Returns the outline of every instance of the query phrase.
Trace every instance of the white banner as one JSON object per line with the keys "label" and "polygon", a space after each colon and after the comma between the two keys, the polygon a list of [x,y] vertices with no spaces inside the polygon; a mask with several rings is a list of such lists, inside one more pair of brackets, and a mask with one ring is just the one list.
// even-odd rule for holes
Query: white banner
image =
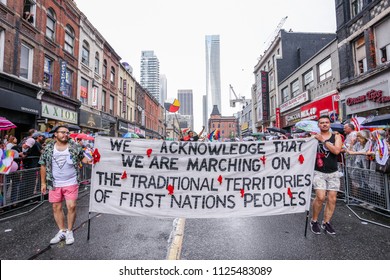
{"label": "white banner", "polygon": [[93,166],[90,199],[90,212],[94,212],[125,215],[140,215],[158,217],[211,218],[257,216],[273,215],[304,212],[310,208],[310,200],[317,141],[313,138],[257,142],[184,142],[98,137],[95,140],[95,147],[100,155],[100,161]]}

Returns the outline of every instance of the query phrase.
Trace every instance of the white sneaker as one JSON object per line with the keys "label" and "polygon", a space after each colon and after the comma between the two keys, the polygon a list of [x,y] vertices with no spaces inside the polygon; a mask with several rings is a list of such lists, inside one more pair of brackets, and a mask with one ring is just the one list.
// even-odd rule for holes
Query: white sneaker
{"label": "white sneaker", "polygon": [[74,243],[75,239],[74,241],[73,231],[71,231],[67,230],[66,233],[66,242],[65,240],[66,245],[70,245]]}
{"label": "white sneaker", "polygon": [[64,231],[60,230],[50,241],[50,244],[56,244],[60,242],[60,241],[65,239],[66,237],[66,231]]}

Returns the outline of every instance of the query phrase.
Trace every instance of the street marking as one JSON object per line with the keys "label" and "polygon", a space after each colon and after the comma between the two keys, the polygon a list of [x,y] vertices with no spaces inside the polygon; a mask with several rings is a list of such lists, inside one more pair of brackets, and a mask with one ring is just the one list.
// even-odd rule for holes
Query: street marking
{"label": "street marking", "polygon": [[175,221],[176,225],[172,232],[171,233],[170,237],[171,241],[170,246],[168,249],[167,260],[180,260],[181,249],[182,247],[182,243],[184,235],[185,219],[183,218],[176,218]]}

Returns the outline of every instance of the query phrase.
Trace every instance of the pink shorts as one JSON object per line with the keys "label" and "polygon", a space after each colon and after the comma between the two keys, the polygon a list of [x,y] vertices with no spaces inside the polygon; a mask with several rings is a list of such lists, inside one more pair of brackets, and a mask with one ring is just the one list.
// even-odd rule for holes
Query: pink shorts
{"label": "pink shorts", "polygon": [[78,196],[78,191],[79,187],[77,184],[71,186],[61,187],[53,188],[55,189],[49,191],[49,202],[54,203],[62,202],[65,197],[65,200],[77,200]]}

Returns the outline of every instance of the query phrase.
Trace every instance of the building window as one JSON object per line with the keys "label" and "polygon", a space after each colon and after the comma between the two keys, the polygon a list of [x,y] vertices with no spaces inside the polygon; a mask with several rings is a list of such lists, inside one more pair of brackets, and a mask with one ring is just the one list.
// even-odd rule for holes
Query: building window
{"label": "building window", "polygon": [[26,21],[35,26],[35,21],[36,5],[35,1],[31,0],[24,0],[23,15],[23,17]]}
{"label": "building window", "polygon": [[4,47],[5,31],[1,29],[0,30],[0,71],[3,71],[4,59],[4,52],[5,48]]}
{"label": "building window", "polygon": [[377,47],[377,51],[378,55],[377,59],[378,61],[377,65],[382,64],[388,62],[390,59],[390,38],[389,34],[390,24],[390,19],[388,19],[378,24],[380,25],[376,26],[374,30],[375,34],[375,40],[376,40],[375,44]]}
{"label": "building window", "polygon": [[366,51],[365,42],[364,36],[361,36],[360,38],[356,40],[354,44],[355,56],[356,74],[359,75],[360,75],[367,71]]}
{"label": "building window", "polygon": [[283,88],[281,92],[282,96],[282,103],[284,103],[290,99],[288,87],[284,87],[286,88]]}
{"label": "building window", "polygon": [[291,96],[294,97],[298,95],[300,90],[299,85],[299,81],[298,79],[296,80],[292,83],[291,84]]}
{"label": "building window", "polygon": [[274,89],[275,87],[274,71],[270,72],[269,73],[269,89],[270,91]]}
{"label": "building window", "polygon": [[56,18],[55,14],[53,10],[54,9],[49,8],[47,11],[46,22],[46,37],[54,41],[55,39]]}
{"label": "building window", "polygon": [[114,115],[114,96],[110,95],[109,104],[109,113],[112,115]]}
{"label": "building window", "polygon": [[111,84],[115,84],[115,68],[113,67],[111,67],[110,80]]}
{"label": "building window", "polygon": [[26,79],[30,81],[32,81],[32,76],[33,56],[33,49],[28,46],[24,44],[21,45],[20,65],[20,77]]}
{"label": "building window", "polygon": [[67,52],[73,55],[74,53],[74,47],[75,33],[73,29],[73,28],[68,25],[67,25],[65,29],[65,43],[64,47]]}
{"label": "building window", "polygon": [[80,101],[84,104],[88,104],[88,95],[89,81],[86,79],[81,77],[80,94]]}
{"label": "building window", "polygon": [[388,45],[387,46],[380,49],[381,58],[381,62],[382,64],[388,62],[389,58],[388,60],[388,53],[390,53],[390,44]]}
{"label": "building window", "polygon": [[67,69],[66,70],[66,76],[65,81],[66,89],[67,90],[63,91],[63,95],[68,96],[66,97],[70,97],[72,96],[73,80],[73,72],[71,70]]}
{"label": "building window", "polygon": [[89,59],[90,47],[87,41],[84,40],[83,42],[82,49],[82,63],[83,63],[88,66],[89,66]]}
{"label": "building window", "polygon": [[311,71],[305,73],[303,78],[304,82],[304,90],[307,90],[313,87],[314,83],[314,79],[313,70],[309,70]]}
{"label": "building window", "polygon": [[363,4],[363,0],[352,0],[351,3],[351,15],[352,19],[354,17],[362,11]]}
{"label": "building window", "polygon": [[103,62],[103,74],[102,72],[103,76],[103,79],[107,79],[107,62],[105,59]]}
{"label": "building window", "polygon": [[[273,95],[270,99],[270,115],[274,114],[276,106],[275,101],[275,96]],[[260,117],[263,118],[263,116]]]}
{"label": "building window", "polygon": [[99,57],[99,53],[97,52],[96,51],[95,58],[95,67],[94,69],[95,73],[99,74],[100,61]]}
{"label": "building window", "polygon": [[328,58],[319,65],[319,80],[322,81],[332,76],[332,73],[331,60],[332,59]]}
{"label": "building window", "polygon": [[106,91],[103,90],[102,93],[102,98],[101,102],[102,106],[101,109],[104,113],[106,110]]}
{"label": "building window", "polygon": [[123,89],[122,84],[123,86],[123,79],[124,78],[120,77],[120,81],[119,88],[120,86],[120,91],[124,90]]}
{"label": "building window", "polygon": [[46,88],[52,89],[52,85],[53,69],[53,60],[45,56],[44,63],[44,71],[43,82],[43,86]]}

